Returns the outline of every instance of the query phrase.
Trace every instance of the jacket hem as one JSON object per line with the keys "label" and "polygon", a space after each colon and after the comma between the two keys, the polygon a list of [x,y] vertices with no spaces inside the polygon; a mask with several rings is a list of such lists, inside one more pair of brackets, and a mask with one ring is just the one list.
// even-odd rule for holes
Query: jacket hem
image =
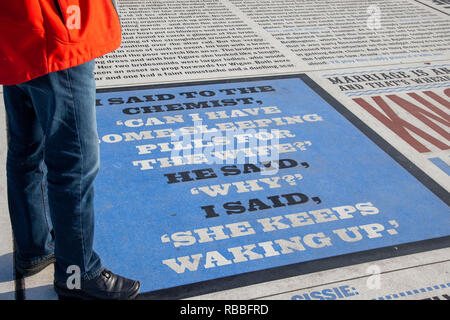
{"label": "jacket hem", "polygon": [[[112,41],[104,44],[102,50],[97,50],[90,53],[92,54],[82,56],[82,59],[78,58],[61,61],[61,63],[56,63],[49,66],[49,64],[39,71],[32,73],[26,74],[13,80],[0,80],[0,84],[5,86],[21,84],[32,80],[50,73],[59,71],[63,70],[80,65],[87,62],[105,55],[109,53],[114,51],[119,48],[121,43],[121,39],[116,39]],[[8,79],[12,79],[9,76]]]}

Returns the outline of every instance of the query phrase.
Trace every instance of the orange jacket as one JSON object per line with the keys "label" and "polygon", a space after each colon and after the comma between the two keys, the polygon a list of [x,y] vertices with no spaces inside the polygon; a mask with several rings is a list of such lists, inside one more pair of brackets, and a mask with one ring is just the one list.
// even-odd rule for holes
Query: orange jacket
{"label": "orange jacket", "polygon": [[65,69],[84,63],[117,49],[121,43],[121,28],[118,15],[111,0],[0,0],[0,84],[11,85],[22,83],[48,73]]}

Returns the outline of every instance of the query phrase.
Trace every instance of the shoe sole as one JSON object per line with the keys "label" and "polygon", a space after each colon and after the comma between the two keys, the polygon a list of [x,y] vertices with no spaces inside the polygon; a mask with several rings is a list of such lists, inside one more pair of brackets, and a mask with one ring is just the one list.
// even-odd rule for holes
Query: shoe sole
{"label": "shoe sole", "polygon": [[[74,290],[65,289],[55,286],[54,287],[56,293],[57,293],[59,300],[103,300],[101,299],[96,297],[90,296],[84,293],[79,290],[74,289]],[[138,282],[135,290],[131,295],[126,298],[120,299],[113,299],[116,300],[134,300],[139,293],[140,287],[140,283]]]}

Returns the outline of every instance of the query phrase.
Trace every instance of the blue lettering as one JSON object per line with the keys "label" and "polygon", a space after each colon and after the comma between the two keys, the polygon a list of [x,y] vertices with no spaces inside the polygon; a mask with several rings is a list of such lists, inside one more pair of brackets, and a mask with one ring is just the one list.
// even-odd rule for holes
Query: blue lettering
{"label": "blue lettering", "polygon": [[323,291],[322,289],[322,293],[326,299],[327,300],[334,300],[336,299],[336,295],[334,294],[333,293],[332,289],[324,289]]}
{"label": "blue lettering", "polygon": [[310,294],[313,299],[318,299],[323,300],[325,299],[321,296],[321,292],[319,291],[312,291],[314,292],[310,292],[312,293]]}
{"label": "blue lettering", "polygon": [[352,296],[355,294],[350,290],[348,285],[344,286],[340,286],[339,288],[342,293],[347,297]]}
{"label": "blue lettering", "polygon": [[343,296],[340,292],[338,288],[333,288],[334,292],[336,293],[339,298],[343,298]]}

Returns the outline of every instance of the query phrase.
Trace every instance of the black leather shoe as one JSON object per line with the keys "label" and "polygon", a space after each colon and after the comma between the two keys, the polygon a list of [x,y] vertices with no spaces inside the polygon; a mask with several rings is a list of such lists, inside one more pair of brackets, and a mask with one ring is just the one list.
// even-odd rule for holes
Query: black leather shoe
{"label": "black leather shoe", "polygon": [[49,265],[55,262],[55,256],[52,254],[48,256],[48,257],[41,261],[37,263],[33,264],[22,264],[16,261],[15,266],[16,272],[20,274],[24,277],[26,277],[34,275],[38,273],[44,269]]}
{"label": "black leather shoe", "polygon": [[139,281],[131,280],[117,275],[106,269],[104,269],[96,278],[89,280],[81,280],[81,289],[68,289],[65,283],[54,282],[54,288],[60,300],[72,299],[93,300],[133,300],[138,294],[140,289],[140,285]]}

